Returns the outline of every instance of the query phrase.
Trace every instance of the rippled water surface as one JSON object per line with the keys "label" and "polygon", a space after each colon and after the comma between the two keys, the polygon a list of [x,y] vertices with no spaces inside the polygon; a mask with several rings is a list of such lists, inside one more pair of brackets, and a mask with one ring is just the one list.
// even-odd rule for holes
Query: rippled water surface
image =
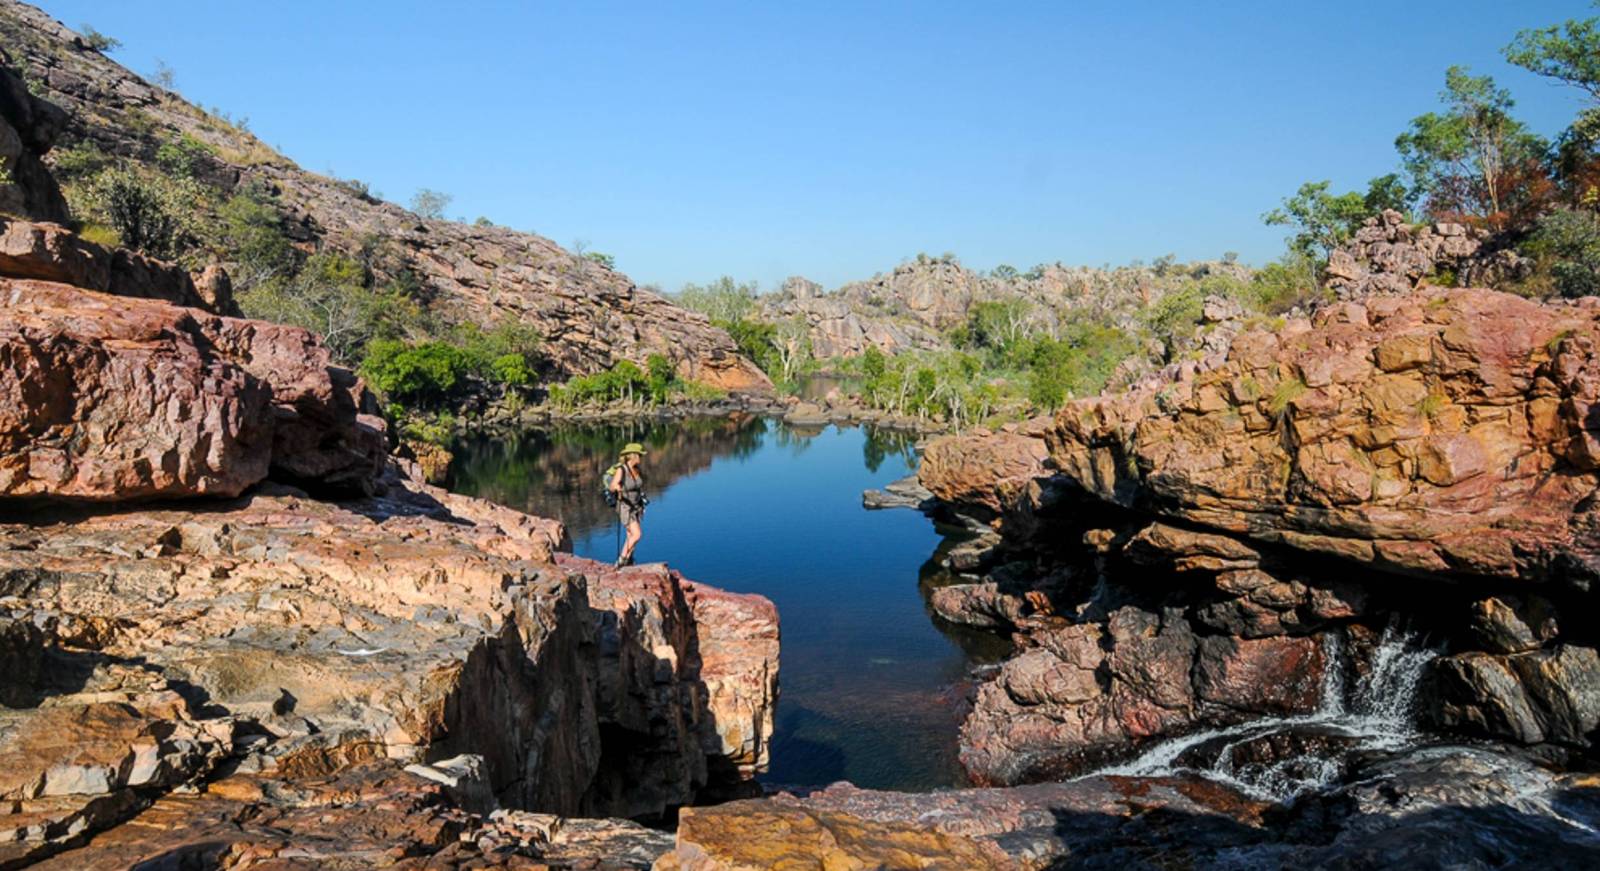
{"label": "rippled water surface", "polygon": [[638,561],[665,561],[691,578],[730,590],[760,593],[777,603],[782,621],[781,695],[769,783],[817,785],[845,779],[866,787],[922,789],[963,783],[955,758],[963,680],[975,660],[994,661],[1002,652],[994,639],[933,622],[922,592],[943,579],[931,560],[942,541],[926,517],[909,510],[866,511],[860,493],[907,475],[915,467],[910,438],[856,428],[797,429],[762,419],[693,421],[648,426],[564,427],[525,433],[515,439],[478,439],[456,445],[452,489],[565,521],[579,555],[606,560],[615,558],[618,532],[596,488],[620,445],[639,440],[651,449],[646,464],[651,499]]}

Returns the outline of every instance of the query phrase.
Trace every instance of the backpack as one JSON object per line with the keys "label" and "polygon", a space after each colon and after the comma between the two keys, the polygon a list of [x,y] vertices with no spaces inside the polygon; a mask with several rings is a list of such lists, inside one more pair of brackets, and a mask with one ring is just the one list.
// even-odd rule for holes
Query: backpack
{"label": "backpack", "polygon": [[606,469],[602,477],[600,484],[601,493],[606,503],[610,507],[615,508],[617,504],[617,493],[611,490],[610,483],[613,478],[621,467],[621,463],[617,462]]}

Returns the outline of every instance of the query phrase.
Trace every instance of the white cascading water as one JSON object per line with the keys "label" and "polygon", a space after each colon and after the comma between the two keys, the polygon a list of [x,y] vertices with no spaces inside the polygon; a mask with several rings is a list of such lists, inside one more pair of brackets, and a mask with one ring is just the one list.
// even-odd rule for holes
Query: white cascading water
{"label": "white cascading water", "polygon": [[[1346,653],[1341,633],[1325,635],[1325,665],[1321,704],[1315,713],[1294,717],[1265,718],[1240,725],[1196,733],[1157,744],[1133,760],[1084,775],[1159,776],[1188,773],[1222,781],[1262,800],[1284,801],[1334,783],[1342,773],[1344,759],[1357,750],[1400,750],[1415,741],[1414,710],[1417,690],[1428,664],[1439,654],[1422,646],[1417,636],[1391,628],[1386,630],[1373,650],[1370,666],[1351,693],[1345,692]],[[1329,754],[1304,753],[1263,764],[1236,765],[1234,749],[1276,735],[1324,735]],[[1183,757],[1201,755],[1208,761],[1200,764]]]}

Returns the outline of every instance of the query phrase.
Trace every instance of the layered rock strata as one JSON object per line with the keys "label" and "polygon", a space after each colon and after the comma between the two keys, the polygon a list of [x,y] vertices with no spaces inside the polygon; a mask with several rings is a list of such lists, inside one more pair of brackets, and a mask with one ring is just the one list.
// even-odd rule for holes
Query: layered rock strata
{"label": "layered rock strata", "polygon": [[1246,332],[1223,354],[1143,382],[1125,394],[1081,401],[1063,410],[1038,441],[1020,433],[952,438],[928,447],[920,473],[923,484],[956,510],[999,527],[1002,538],[968,560],[972,581],[934,592],[933,607],[952,620],[1012,633],[1020,651],[981,689],[962,732],[963,762],[979,782],[1010,783],[1062,775],[1161,737],[1258,717],[1314,712],[1322,704],[1329,675],[1326,650],[1349,650],[1357,671],[1371,639],[1395,618],[1428,632],[1446,648],[1429,673],[1421,716],[1436,728],[1542,747],[1558,754],[1587,753],[1600,718],[1600,683],[1593,637],[1571,614],[1583,611],[1597,567],[1593,499],[1599,481],[1591,452],[1599,307],[1540,303],[1490,291],[1441,289],[1332,305],[1275,333]]}
{"label": "layered rock strata", "polygon": [[[365,388],[306,331],[31,279],[0,278],[0,663],[0,755],[6,762],[0,862],[32,862],[84,844],[62,867],[106,867],[146,860],[215,862],[225,867],[292,858],[308,867],[362,867],[421,856],[447,864],[567,856],[595,867],[644,867],[664,846],[621,827],[562,845],[524,817],[481,818],[496,807],[569,815],[656,817],[705,795],[735,790],[765,768],[777,689],[778,621],[770,601],[697,586],[659,565],[617,570],[557,553],[567,542],[561,524],[426,485],[414,464],[386,456],[384,427]],[[601,862],[609,844],[633,859]]]}

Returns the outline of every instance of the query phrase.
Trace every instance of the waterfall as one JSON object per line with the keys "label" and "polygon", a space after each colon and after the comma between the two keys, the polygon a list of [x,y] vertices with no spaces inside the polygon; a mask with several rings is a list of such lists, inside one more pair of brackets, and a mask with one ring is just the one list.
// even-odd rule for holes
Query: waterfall
{"label": "waterfall", "polygon": [[[1229,784],[1259,799],[1283,801],[1332,784],[1343,775],[1347,760],[1358,750],[1400,750],[1418,739],[1413,720],[1417,689],[1437,652],[1423,646],[1417,635],[1389,627],[1374,646],[1368,667],[1352,691],[1347,691],[1348,652],[1343,633],[1331,632],[1324,636],[1324,670],[1320,705],[1314,713],[1291,717],[1268,717],[1229,727],[1204,731],[1157,743],[1132,761],[1094,771],[1084,777],[1103,775],[1152,776],[1196,774]],[[1252,760],[1251,749],[1269,744],[1265,762]]]}

